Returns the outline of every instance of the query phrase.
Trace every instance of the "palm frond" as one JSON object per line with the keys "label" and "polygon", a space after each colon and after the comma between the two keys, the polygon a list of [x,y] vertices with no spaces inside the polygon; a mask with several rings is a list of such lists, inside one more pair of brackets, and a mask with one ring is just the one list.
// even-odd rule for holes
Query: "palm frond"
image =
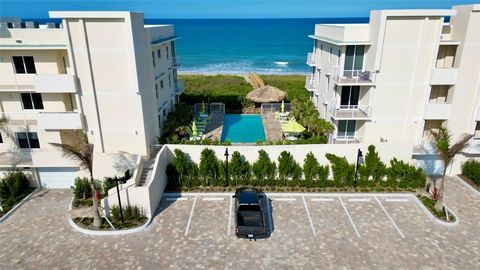
{"label": "palm frond", "polygon": [[57,143],[49,143],[53,146],[61,150],[63,154],[63,156],[68,158],[74,160],[78,161],[80,168],[88,170],[91,174],[93,171],[93,145],[88,143],[88,139],[86,135],[83,131],[79,130],[75,132],[76,139],[76,143],[74,145]]}
{"label": "palm frond", "polygon": [[474,136],[473,134],[469,134],[466,133],[462,134],[455,144],[452,145],[449,150],[449,156],[453,157],[465,148],[468,142]]}

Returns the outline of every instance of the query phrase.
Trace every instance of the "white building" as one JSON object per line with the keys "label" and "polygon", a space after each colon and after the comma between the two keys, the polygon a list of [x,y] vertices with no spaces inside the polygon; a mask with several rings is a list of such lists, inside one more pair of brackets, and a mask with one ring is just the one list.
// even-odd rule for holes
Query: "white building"
{"label": "white building", "polygon": [[49,12],[51,18],[61,19],[62,23],[41,25],[31,22],[0,23],[0,113],[9,119],[8,125],[0,130],[0,168],[31,169],[46,186],[71,186],[78,169],[78,163],[62,157],[61,153],[49,143],[68,143],[72,138],[73,131],[79,129],[87,131],[89,141],[94,144],[95,157],[94,172],[96,178],[123,174],[123,170],[130,168],[135,164],[136,156],[149,156],[152,145],[156,144],[164,120],[175,104],[183,90],[183,83],[177,79],[178,58],[175,51],[176,36],[172,25],[144,26],[142,13],[126,12]]}
{"label": "white building", "polygon": [[463,133],[476,134],[453,167],[453,171],[458,172],[459,162],[467,158],[480,157],[480,4],[456,6],[447,10],[387,10],[371,11],[369,24],[324,24],[315,26],[315,34],[310,36],[314,41],[313,51],[307,55],[307,64],[312,67],[312,74],[306,78],[306,87],[320,115],[335,125],[335,133],[330,139],[331,143],[354,143],[359,142],[367,144],[390,143],[411,143],[412,155],[415,162],[429,173],[435,174],[440,171],[439,163],[434,154],[430,129],[446,126],[453,134],[452,139],[456,139]]}

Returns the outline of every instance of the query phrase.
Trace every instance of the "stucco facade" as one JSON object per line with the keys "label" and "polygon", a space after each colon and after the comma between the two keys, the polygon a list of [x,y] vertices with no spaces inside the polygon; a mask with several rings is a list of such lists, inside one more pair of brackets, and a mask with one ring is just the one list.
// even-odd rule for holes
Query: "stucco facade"
{"label": "stucco facade", "polygon": [[307,55],[307,64],[312,67],[312,74],[306,78],[306,88],[310,93],[311,100],[317,108],[320,116],[333,123],[336,129],[334,134],[330,139],[330,143],[360,143],[371,144],[394,143],[406,143],[411,145],[412,160],[432,174],[439,173],[441,165],[433,150],[430,130],[445,125],[451,132],[453,141],[463,133],[476,134],[451,168],[452,172],[458,172],[460,163],[467,158],[480,157],[480,36],[477,29],[480,24],[480,5],[465,5],[446,10],[389,10],[371,11],[369,24],[356,24],[316,25],[314,35],[309,35],[314,41],[313,51]]}
{"label": "stucco facade", "polygon": [[62,167],[75,169],[79,165],[63,157],[50,143],[68,143],[71,139],[73,130],[80,129],[87,133],[89,142],[93,143],[97,162],[94,166],[96,177],[111,176],[122,171],[111,167],[118,159],[134,161],[136,155],[149,156],[150,146],[156,144],[163,122],[176,103],[183,90],[183,83],[177,79],[177,68],[180,62],[175,51],[176,36],[172,25],[143,26],[143,13],[127,12],[61,12],[53,11],[48,16],[62,21],[60,25],[43,25],[28,27],[3,24],[0,30],[0,113],[8,118],[9,122],[0,132],[2,139],[0,143],[0,167],[7,168],[15,167],[22,168]]}

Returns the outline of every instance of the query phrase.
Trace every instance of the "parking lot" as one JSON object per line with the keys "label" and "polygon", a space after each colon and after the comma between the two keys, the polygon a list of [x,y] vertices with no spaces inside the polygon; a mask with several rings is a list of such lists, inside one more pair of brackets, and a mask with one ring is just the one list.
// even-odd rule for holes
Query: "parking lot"
{"label": "parking lot", "polygon": [[455,226],[445,226],[432,221],[411,195],[375,194],[361,194],[353,195],[328,193],[276,194],[267,192],[264,208],[269,218],[268,227],[272,229],[269,238],[253,241],[237,238],[234,234],[235,218],[231,194],[185,194],[181,197],[164,197],[150,225],[141,232],[119,236],[89,236],[75,231],[68,223],[68,207],[72,196],[70,190],[47,190],[35,196],[4,222],[0,224],[0,269],[82,269],[86,268],[107,269],[328,269],[440,269],[476,269],[480,264],[480,210],[480,196],[454,181],[448,181],[446,185],[448,189],[447,198],[449,206],[458,215],[459,223]]}
{"label": "parking lot", "polygon": [[[262,208],[266,216],[266,225],[272,239],[306,237],[323,239],[321,241],[338,239],[353,238],[378,239],[379,234],[386,240],[401,240],[409,236],[413,228],[410,223],[429,219],[428,215],[418,206],[413,196],[409,195],[345,195],[327,194],[323,195],[313,194],[266,194]],[[207,194],[188,194],[181,196],[167,193],[160,206],[159,223],[167,229],[193,239],[204,239],[222,237],[233,238],[235,229],[234,199],[230,193]]]}

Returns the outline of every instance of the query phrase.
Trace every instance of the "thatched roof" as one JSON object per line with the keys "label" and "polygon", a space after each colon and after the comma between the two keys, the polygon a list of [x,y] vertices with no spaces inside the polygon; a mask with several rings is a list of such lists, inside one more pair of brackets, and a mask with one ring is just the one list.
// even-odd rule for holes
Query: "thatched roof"
{"label": "thatched roof", "polygon": [[254,102],[259,103],[279,102],[285,99],[286,97],[286,93],[273,86],[266,85],[266,86],[261,87],[256,89],[252,91],[247,94],[246,98]]}

